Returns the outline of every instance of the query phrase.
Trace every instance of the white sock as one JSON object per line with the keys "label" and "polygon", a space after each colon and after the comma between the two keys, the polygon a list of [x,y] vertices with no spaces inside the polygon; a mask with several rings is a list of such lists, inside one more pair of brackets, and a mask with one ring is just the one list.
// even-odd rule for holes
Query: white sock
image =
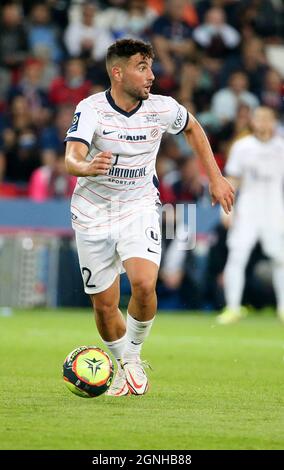
{"label": "white sock", "polygon": [[121,358],[125,348],[126,344],[126,333],[125,335],[117,340],[113,341],[106,341],[102,339],[102,340],[114,357],[116,361],[119,368],[121,367]]}
{"label": "white sock", "polygon": [[277,310],[280,312],[284,312],[284,265],[279,263],[275,262],[273,266],[273,272],[272,270],[273,280],[273,284],[275,292],[277,304]]}
{"label": "white sock", "polygon": [[227,263],[225,267],[224,274],[224,290],[226,305],[229,308],[237,311],[240,309],[244,287],[245,281],[245,270],[247,262],[249,255],[249,251],[245,251],[239,250],[240,251],[233,250],[229,255]]}
{"label": "white sock", "polygon": [[147,321],[139,321],[135,319],[127,312],[127,316],[126,345],[124,352],[124,356],[128,357],[131,356],[140,356],[142,346],[147,336],[149,335],[154,319]]}

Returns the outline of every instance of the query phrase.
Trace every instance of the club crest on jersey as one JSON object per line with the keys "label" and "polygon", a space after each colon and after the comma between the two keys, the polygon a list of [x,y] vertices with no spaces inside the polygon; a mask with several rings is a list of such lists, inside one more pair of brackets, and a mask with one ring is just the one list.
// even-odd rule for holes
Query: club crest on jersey
{"label": "club crest on jersey", "polygon": [[145,135],[134,135],[118,134],[118,138],[125,141],[142,141],[147,140],[147,136]]}
{"label": "club crest on jersey", "polygon": [[155,129],[152,129],[151,133],[151,137],[155,138],[156,137],[158,136],[159,132],[158,128],[153,128]]}
{"label": "club crest on jersey", "polygon": [[68,133],[75,132],[77,130],[80,117],[81,113],[82,112],[78,112],[76,113],[75,113],[73,118],[72,123],[68,131]]}

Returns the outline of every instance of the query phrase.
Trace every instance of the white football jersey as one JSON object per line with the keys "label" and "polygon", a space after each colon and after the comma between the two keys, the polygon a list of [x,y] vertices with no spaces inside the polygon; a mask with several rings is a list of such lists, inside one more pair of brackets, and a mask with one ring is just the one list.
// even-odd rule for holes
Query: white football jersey
{"label": "white football jersey", "polygon": [[251,216],[252,225],[256,219],[261,219],[266,223],[271,219],[284,216],[284,139],[279,136],[275,136],[266,142],[262,142],[252,135],[250,135],[239,140],[233,145],[225,168],[225,173],[229,176],[241,178],[241,182],[237,204],[237,212],[240,214],[246,214]]}
{"label": "white football jersey", "polygon": [[189,118],[187,110],[170,97],[150,94],[148,99],[141,101],[135,109],[130,112],[126,112],[118,107],[112,98],[110,90],[93,95],[81,101],[76,108],[72,124],[67,132],[66,141],[80,141],[86,144],[89,149],[86,159],[90,161],[97,153],[104,151],[112,151],[112,166],[107,175],[102,175],[91,177],[79,177],[71,201],[72,222],[73,228],[79,231],[97,234],[108,232],[113,224],[123,221],[127,222],[143,211],[155,210],[159,202],[158,181],[155,169],[155,162],[163,132],[177,134],[185,129]]}

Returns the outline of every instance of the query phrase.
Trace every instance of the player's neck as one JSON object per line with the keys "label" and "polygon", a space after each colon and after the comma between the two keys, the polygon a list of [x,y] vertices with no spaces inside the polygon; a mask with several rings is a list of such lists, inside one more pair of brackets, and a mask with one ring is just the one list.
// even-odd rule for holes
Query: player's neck
{"label": "player's neck", "polygon": [[254,134],[257,139],[262,142],[266,142],[270,141],[273,137],[274,136],[269,133],[256,133]]}
{"label": "player's neck", "polygon": [[130,112],[138,106],[140,102],[139,100],[136,100],[130,96],[112,87],[110,90],[110,93],[116,105],[121,109],[129,113]]}

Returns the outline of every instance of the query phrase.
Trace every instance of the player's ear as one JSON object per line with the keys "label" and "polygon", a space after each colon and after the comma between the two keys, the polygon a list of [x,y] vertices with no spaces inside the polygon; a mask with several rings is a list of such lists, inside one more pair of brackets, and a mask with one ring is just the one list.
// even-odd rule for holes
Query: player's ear
{"label": "player's ear", "polygon": [[122,70],[121,66],[117,65],[114,65],[111,70],[111,73],[114,80],[118,82],[121,82],[122,78]]}

